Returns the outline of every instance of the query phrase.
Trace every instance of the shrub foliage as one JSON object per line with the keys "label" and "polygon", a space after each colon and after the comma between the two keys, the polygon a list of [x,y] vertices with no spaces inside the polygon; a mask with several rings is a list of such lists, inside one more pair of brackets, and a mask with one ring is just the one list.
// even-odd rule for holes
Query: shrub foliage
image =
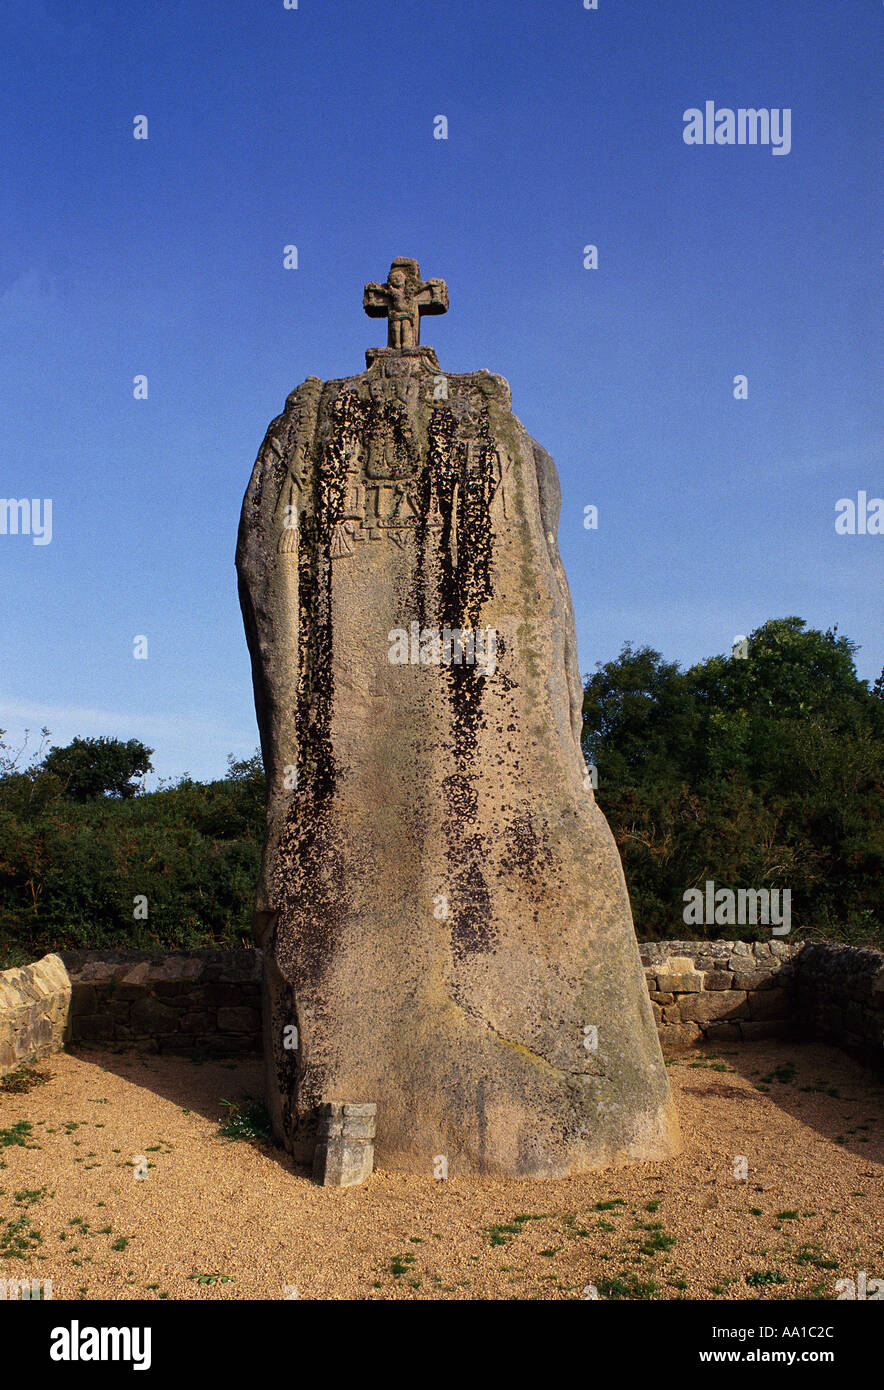
{"label": "shrub foliage", "polygon": [[[715,656],[685,671],[647,647],[625,646],[617,660],[601,666],[584,684],[584,753],[598,769],[597,798],[619,844],[639,938],[686,937],[682,913],[684,891],[713,879],[717,888],[790,888],[793,930],[861,944],[880,944],[884,897],[884,677],[872,689],[855,675],[855,645],[835,631],[809,630],[800,618],[770,620],[749,636],[747,657]],[[749,927],[736,933],[747,939],[764,934]],[[712,926],[707,936],[735,934]]]}

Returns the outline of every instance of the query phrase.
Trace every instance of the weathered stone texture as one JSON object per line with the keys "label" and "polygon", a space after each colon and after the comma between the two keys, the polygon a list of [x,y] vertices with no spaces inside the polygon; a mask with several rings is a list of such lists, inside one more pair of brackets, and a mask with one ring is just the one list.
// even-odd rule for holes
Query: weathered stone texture
{"label": "weathered stone texture", "polygon": [[321,1185],[344,1187],[355,1185],[365,1181],[372,1171],[374,1153],[373,1142],[376,1131],[376,1105],[372,1103],[350,1103],[332,1102],[320,1107],[317,1131],[317,1138],[313,1159],[313,1179]]}
{"label": "weathered stone texture", "polygon": [[[261,951],[211,950],[199,953],[63,952],[58,956],[69,969],[69,985],[61,984],[61,994],[70,997],[66,1011],[73,1040],[105,1046],[168,1052],[240,1053],[260,1050],[260,995]],[[704,1041],[735,1041],[782,1036],[800,1036],[848,1047],[864,1060],[880,1067],[884,1058],[884,954],[836,946],[787,946],[772,942],[775,969],[771,982],[746,994],[746,1010],[736,1020],[728,1015],[728,993],[735,989],[735,971],[705,969],[703,992],[662,992],[652,989],[658,978],[672,978],[666,970],[668,943],[643,943],[641,953],[657,963],[644,969],[661,1041],[670,1049]],[[0,1037],[6,1041],[5,1070],[10,1070],[10,1034],[20,1039],[12,1067],[42,1055],[36,1033],[45,1036],[46,1022],[30,1034],[21,1027],[22,1000],[39,1014],[42,1000],[55,994],[56,970],[50,967],[51,982],[46,995],[40,995],[31,972],[25,991],[9,990],[8,979],[23,972],[9,971],[0,974]],[[159,982],[171,983],[177,973],[181,991],[165,1001],[159,1029],[145,1032],[152,1014],[139,1011],[143,1031],[132,1028],[133,1005],[151,998]],[[695,950],[694,963],[699,971],[705,958],[718,963],[734,954],[732,942],[670,943],[682,959]],[[56,1009],[52,1050],[63,1030],[61,1010]],[[761,943],[749,943],[750,950],[737,958],[742,968],[747,954],[754,958]],[[704,1014],[681,1027],[682,1011]],[[167,1031],[170,1012],[175,1019],[175,1032]],[[33,972],[44,963],[35,962],[27,971]],[[713,1021],[719,1007],[724,1021]]]}
{"label": "weathered stone texture", "polygon": [[0,972],[0,1075],[4,1075],[24,1064],[62,1050],[67,1032],[71,985],[63,963],[58,955],[50,954],[25,967]]}
{"label": "weathered stone texture", "polygon": [[681,1020],[702,1023],[728,1019],[733,1020],[745,1016],[747,995],[742,991],[732,989],[727,991],[707,992],[699,995],[693,994],[685,996],[680,1003],[679,1008]]}

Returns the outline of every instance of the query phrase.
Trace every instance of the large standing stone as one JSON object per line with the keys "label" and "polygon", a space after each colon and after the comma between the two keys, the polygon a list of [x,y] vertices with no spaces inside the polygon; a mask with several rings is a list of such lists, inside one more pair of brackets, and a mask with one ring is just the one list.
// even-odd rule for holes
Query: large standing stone
{"label": "large standing stone", "polygon": [[619,856],[589,787],[580,747],[582,697],[571,600],[556,541],[561,492],[553,461],[513,415],[506,380],[489,372],[442,374],[432,349],[419,345],[420,314],[448,307],[443,282],[421,282],[417,264],[396,261],[387,284],[366,287],[366,307],[400,317],[389,336],[401,345],[368,351],[365,373],[325,383],[311,377],[292,393],[265,438],[243,503],[237,560],[268,788],[267,838],[256,912],[257,935],[265,951],[265,1033],[269,1102],[277,1132],[297,1158],[312,1159],[320,1108],[336,1101],[377,1104],[377,1166],[437,1173],[479,1171],[552,1178],[620,1162],[664,1157],[678,1149],[677,1125],[639,958]]}

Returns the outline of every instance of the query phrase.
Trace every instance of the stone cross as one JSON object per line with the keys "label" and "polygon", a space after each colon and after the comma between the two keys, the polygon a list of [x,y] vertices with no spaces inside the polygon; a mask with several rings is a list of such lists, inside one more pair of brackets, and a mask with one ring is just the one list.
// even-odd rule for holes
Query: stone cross
{"label": "stone cross", "polygon": [[372,317],[386,317],[388,321],[388,348],[398,349],[418,347],[420,340],[420,317],[425,314],[441,314],[447,312],[449,306],[447,286],[443,280],[435,278],[422,283],[418,262],[410,258],[400,257],[393,260],[385,285],[370,282],[365,286],[363,306],[366,314]]}

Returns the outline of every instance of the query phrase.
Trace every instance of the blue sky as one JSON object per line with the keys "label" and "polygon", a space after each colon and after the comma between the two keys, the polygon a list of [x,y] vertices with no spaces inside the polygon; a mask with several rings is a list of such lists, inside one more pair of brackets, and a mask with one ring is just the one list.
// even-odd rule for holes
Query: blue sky
{"label": "blue sky", "polygon": [[[0,534],[0,724],[13,738],[48,724],[55,742],[102,733],[149,743],[158,775],[212,778],[258,743],[232,560],[241,498],[265,427],[300,380],[356,373],[385,328],[361,313],[363,282],[384,279],[393,255],[410,255],[450,286],[451,312],[424,325],[444,370],[497,370],[511,381],[515,413],[556,459],[564,489],[560,542],[575,601],[581,670],[613,658],[628,639],[687,664],[719,651],[769,617],[795,614],[860,642],[859,673],[872,680],[884,665],[881,607],[884,536],[835,535],[835,501],[845,496],[884,496],[881,372],[881,4],[854,0],[823,6],[788,0],[600,1],[596,12],[573,0],[304,0],[292,11],[280,0],[8,1],[0,30],[7,61],[0,99],[4,209],[0,223],[0,350],[3,390],[0,496],[53,499],[52,543]],[[705,104],[792,110],[792,148],[685,145],[683,112]],[[583,245],[599,246],[598,270],[583,269]],[[283,269],[285,245],[298,245],[299,269]],[[133,659],[134,636],[148,636],[148,660]],[[587,504],[599,507],[598,531],[582,527]],[[135,375],[148,376],[148,400],[133,399]],[[735,375],[748,376],[748,400],[733,399]],[[144,114],[150,138],[133,139],[133,117]],[[448,117],[448,140],[433,139],[436,115]]]}

